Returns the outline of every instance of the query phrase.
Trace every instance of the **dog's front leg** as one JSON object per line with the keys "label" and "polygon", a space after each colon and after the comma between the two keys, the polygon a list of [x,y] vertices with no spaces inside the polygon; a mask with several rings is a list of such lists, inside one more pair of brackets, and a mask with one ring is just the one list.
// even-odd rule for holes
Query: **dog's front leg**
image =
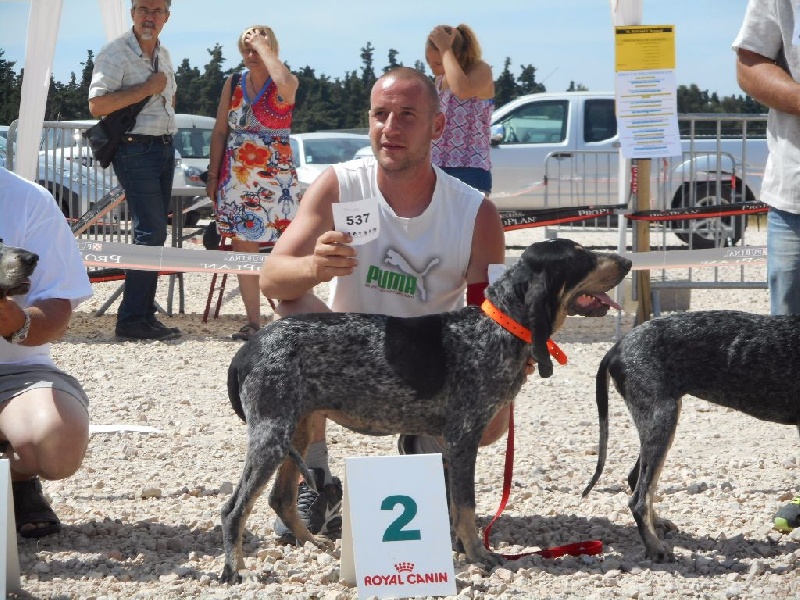
{"label": "dog's front leg", "polygon": [[465,444],[463,437],[457,444],[449,445],[449,461],[448,472],[450,487],[451,516],[455,533],[462,544],[468,561],[474,563],[481,563],[491,566],[502,564],[503,560],[501,556],[484,548],[477,533],[475,518],[475,463],[477,456],[480,433],[471,443]]}

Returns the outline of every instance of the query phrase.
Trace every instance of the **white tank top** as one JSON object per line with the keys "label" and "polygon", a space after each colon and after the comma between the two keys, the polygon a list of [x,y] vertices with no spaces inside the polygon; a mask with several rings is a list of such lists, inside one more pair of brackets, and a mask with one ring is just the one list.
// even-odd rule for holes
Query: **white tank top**
{"label": "white tank top", "polygon": [[434,166],[436,183],[431,203],[421,215],[411,218],[398,217],[380,193],[377,183],[377,162],[372,157],[333,165],[339,184],[340,202],[350,202],[376,197],[378,202],[380,229],[379,238],[355,247],[359,264],[352,275],[335,278],[331,283],[328,304],[334,312],[361,312],[406,317],[449,311],[462,307],[476,215],[484,195]]}

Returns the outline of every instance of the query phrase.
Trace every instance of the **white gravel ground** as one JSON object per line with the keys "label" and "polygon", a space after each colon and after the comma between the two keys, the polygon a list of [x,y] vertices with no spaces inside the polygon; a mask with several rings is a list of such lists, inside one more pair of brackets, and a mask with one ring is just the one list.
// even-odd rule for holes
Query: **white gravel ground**
{"label": "white gravel ground", "polygon": [[[44,483],[64,526],[61,533],[38,541],[18,540],[24,598],[321,598],[333,600],[356,598],[356,589],[339,581],[339,546],[331,553],[277,545],[272,538],[273,513],[262,498],[247,523],[245,554],[254,579],[232,587],[218,581],[223,564],[219,512],[241,472],[246,429],[230,408],[225,387],[226,367],[239,345],[227,337],[244,323],[239,297],[228,293],[219,320],[200,321],[211,275],[187,274],[187,314],[164,319],[183,330],[184,338],[170,342],[117,343],[113,336],[116,305],[102,318],[92,313],[118,287],[116,283],[97,284],[95,298],[81,306],[65,339],[53,348],[58,365],[82,380],[90,397],[93,424],[152,425],[159,433],[95,433],[82,469],[67,481]],[[603,478],[586,500],[579,496],[595,468],[598,427],[593,389],[597,364],[615,337],[615,318],[585,319],[573,317],[555,338],[570,359],[550,380],[531,377],[517,400],[515,477],[510,502],[491,534],[495,549],[508,554],[590,539],[603,539],[604,553],[596,557],[525,558],[489,571],[454,554],[459,598],[799,598],[800,531],[784,536],[771,530],[772,513],[796,492],[798,480],[797,429],[766,423],[687,397],[680,426],[660,482],[657,510],[680,528],[667,539],[678,561],[664,566],[644,560],[643,547],[627,505],[626,477],[638,451],[635,432],[619,395],[612,395],[609,456]],[[505,443],[481,450],[477,464],[478,526],[485,526],[500,502]],[[332,467],[340,475],[344,456],[395,454],[395,438],[368,438],[333,426],[329,431]],[[766,290],[692,290],[691,310],[726,307],[768,313]],[[539,236],[535,229],[508,235],[512,253]],[[764,280],[763,267],[748,267],[748,277]],[[622,316],[623,332],[632,326],[632,317]]]}

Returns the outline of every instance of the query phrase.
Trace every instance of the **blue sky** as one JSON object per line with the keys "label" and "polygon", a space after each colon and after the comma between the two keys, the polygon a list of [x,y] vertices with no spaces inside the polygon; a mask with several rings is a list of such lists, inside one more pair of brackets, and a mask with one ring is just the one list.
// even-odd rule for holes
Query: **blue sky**
{"label": "blue sky", "polygon": [[[388,50],[397,49],[399,61],[409,66],[424,58],[424,38],[435,25],[466,23],[476,31],[486,59],[498,76],[507,57],[511,57],[513,74],[517,75],[521,64],[531,64],[537,68],[537,80],[544,83],[549,91],[565,91],[572,80],[596,91],[613,90],[614,62],[613,30],[608,0],[504,0],[500,3],[474,0],[407,0],[385,3],[374,0],[300,0],[295,3],[280,4],[273,14],[268,4],[246,0],[173,0],[171,17],[161,36],[177,64],[186,57],[193,67],[203,68],[209,57],[207,50],[220,42],[228,69],[238,63],[237,34],[252,24],[269,24],[278,35],[282,59],[295,68],[309,66],[333,79],[361,66],[360,50],[369,40],[375,48],[375,66],[378,71],[388,62]],[[643,25],[674,24],[677,41],[677,84],[696,84],[702,89],[723,95],[740,94],[734,74],[734,55],[730,48],[744,14],[747,0],[643,0]],[[105,42],[97,0],[65,0],[54,62],[54,75],[57,81],[67,82],[71,72],[79,73],[90,49],[96,53]],[[0,43],[5,60],[16,61],[15,69],[23,67],[29,6],[26,0],[0,0]]]}

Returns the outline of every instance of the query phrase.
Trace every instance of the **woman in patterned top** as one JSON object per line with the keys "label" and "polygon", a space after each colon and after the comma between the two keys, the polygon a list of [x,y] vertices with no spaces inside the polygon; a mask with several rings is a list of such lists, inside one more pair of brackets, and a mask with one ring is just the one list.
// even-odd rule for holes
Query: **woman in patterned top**
{"label": "woman in patterned top", "polygon": [[[245,30],[240,36],[238,45],[247,71],[229,77],[223,88],[211,141],[207,193],[214,203],[218,234],[232,238],[233,251],[257,254],[261,244],[274,243],[293,218],[298,208],[300,193],[289,138],[298,80],[278,57],[279,46],[273,31],[267,26],[256,25]],[[261,320],[259,281],[255,275],[238,275],[240,289],[248,323],[232,335],[233,339],[246,340],[259,329]]]}
{"label": "woman in patterned top", "polygon": [[481,59],[481,49],[474,32],[466,25],[462,24],[455,28],[445,25],[436,26],[428,36],[426,46],[426,60],[433,73],[440,100],[440,107],[446,118],[445,127],[441,137],[432,143],[432,162],[455,177],[488,194],[492,187],[490,154],[490,122],[494,104],[494,84],[491,67]]}

